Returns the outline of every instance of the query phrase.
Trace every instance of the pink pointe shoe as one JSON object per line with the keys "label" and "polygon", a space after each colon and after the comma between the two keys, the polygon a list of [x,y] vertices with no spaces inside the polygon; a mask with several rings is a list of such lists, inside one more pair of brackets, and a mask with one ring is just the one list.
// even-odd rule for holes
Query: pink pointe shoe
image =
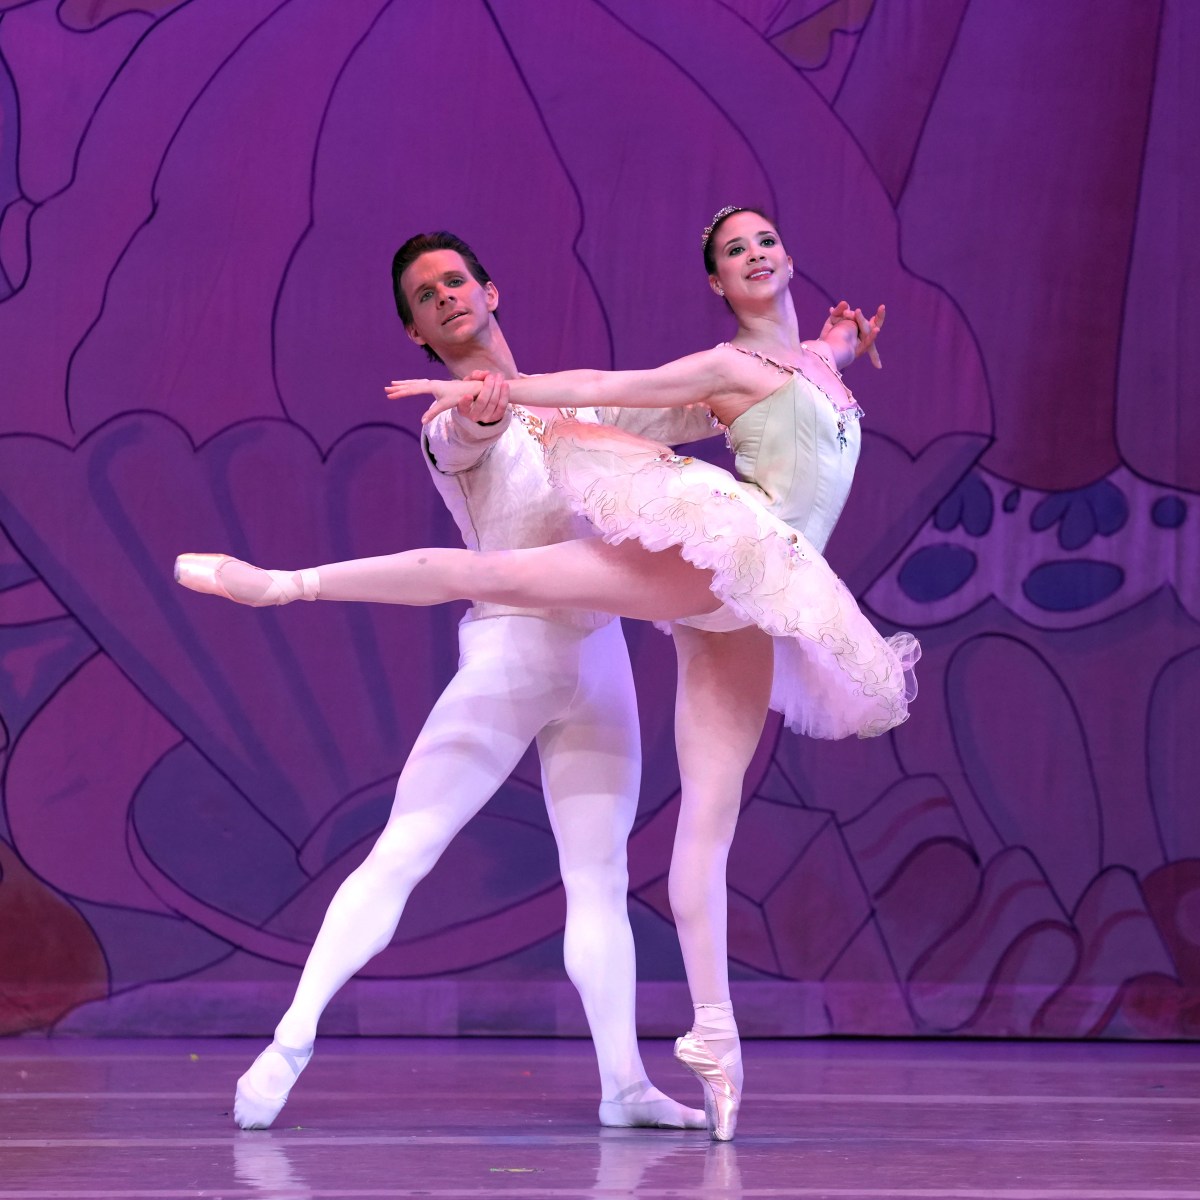
{"label": "pink pointe shoe", "polygon": [[[188,553],[177,556],[174,571],[175,581],[189,590],[218,596],[242,604],[258,607],[286,604],[296,600],[317,600],[320,591],[318,569],[310,568],[295,572],[261,570],[225,554]],[[246,570],[235,573],[240,579],[222,579],[222,569],[233,563]],[[246,572],[253,572],[260,578],[252,585],[245,580]]]}
{"label": "pink pointe shoe", "polygon": [[740,1049],[736,1048],[719,1060],[703,1039],[692,1031],[675,1040],[674,1057],[698,1076],[704,1090],[707,1125],[713,1141],[731,1141],[734,1136],[741,1099],[741,1092],[727,1070],[740,1058]]}

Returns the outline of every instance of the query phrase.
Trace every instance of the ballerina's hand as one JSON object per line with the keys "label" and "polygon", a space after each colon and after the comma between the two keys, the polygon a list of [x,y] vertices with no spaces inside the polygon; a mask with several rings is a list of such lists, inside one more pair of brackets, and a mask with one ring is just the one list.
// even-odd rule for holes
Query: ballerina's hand
{"label": "ballerina's hand", "polygon": [[828,340],[828,336],[834,327],[841,322],[854,320],[853,312],[847,302],[843,300],[829,310],[829,314],[819,336],[823,340]]}
{"label": "ballerina's hand", "polygon": [[872,365],[878,368],[882,367],[880,356],[874,344],[883,325],[886,314],[885,305],[880,305],[875,315],[868,320],[859,308],[851,309],[847,301],[841,301],[831,309],[820,336],[823,340],[838,323],[853,322],[856,327],[856,341],[854,347],[854,358],[867,353]]}
{"label": "ballerina's hand", "polygon": [[855,309],[853,314],[858,330],[858,342],[856,348],[856,356],[866,352],[872,365],[878,369],[883,367],[875,342],[882,328],[886,314],[886,307],[881,304],[874,315],[868,320],[859,309]]}
{"label": "ballerina's hand", "polygon": [[434,395],[434,402],[422,416],[422,424],[426,424],[440,413],[464,403],[468,404],[478,396],[483,386],[479,380],[444,380],[414,379],[410,380],[393,380],[385,389],[385,394],[390,400],[411,396]]}

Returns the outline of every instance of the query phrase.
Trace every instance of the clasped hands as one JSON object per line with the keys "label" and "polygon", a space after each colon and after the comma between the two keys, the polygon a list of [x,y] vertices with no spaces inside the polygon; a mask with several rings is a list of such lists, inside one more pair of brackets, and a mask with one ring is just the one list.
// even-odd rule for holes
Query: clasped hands
{"label": "clasped hands", "polygon": [[881,370],[882,364],[875,342],[882,328],[886,314],[886,309],[884,305],[879,306],[873,317],[867,319],[860,308],[851,309],[847,301],[842,301],[830,308],[828,317],[820,335],[822,339],[828,340],[828,336],[837,324],[853,322],[856,330],[855,359],[865,352],[874,367]]}
{"label": "clasped hands", "polygon": [[477,369],[461,379],[445,380],[422,379],[394,380],[385,388],[385,395],[391,400],[427,394],[434,396],[434,401],[421,417],[422,425],[427,424],[442,412],[455,408],[468,419],[484,425],[494,424],[502,419],[510,404],[508,378]]}

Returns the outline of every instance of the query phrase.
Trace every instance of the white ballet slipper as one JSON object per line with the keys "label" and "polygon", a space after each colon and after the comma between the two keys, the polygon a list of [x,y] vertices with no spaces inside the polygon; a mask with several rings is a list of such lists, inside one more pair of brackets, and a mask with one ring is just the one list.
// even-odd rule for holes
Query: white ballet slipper
{"label": "white ballet slipper", "polygon": [[[237,1082],[234,1109],[234,1119],[241,1129],[265,1129],[269,1128],[287,1101],[291,1088],[312,1057],[313,1046],[302,1049],[287,1047],[273,1040]],[[278,1054],[292,1071],[292,1081],[280,1096],[263,1095],[250,1081],[250,1076],[258,1064],[267,1054]]]}

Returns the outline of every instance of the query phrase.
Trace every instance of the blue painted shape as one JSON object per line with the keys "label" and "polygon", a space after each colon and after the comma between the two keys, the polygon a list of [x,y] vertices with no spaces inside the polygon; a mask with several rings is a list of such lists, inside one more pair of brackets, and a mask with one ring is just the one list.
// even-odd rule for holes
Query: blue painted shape
{"label": "blue painted shape", "polygon": [[1057,523],[1063,517],[1073,493],[1052,493],[1043,498],[1034,508],[1030,516],[1030,528],[1035,532],[1042,532]]}
{"label": "blue painted shape", "polygon": [[1015,511],[1018,506],[1020,497],[1020,488],[1012,488],[1005,496],[1002,503],[1003,511],[1007,513],[1011,513]]}
{"label": "blue painted shape", "polygon": [[0,565],[0,591],[19,586],[36,578],[36,573],[21,560]]}
{"label": "blue painted shape", "polygon": [[1077,550],[1086,545],[1097,534],[1097,524],[1095,515],[1090,505],[1083,499],[1076,497],[1068,503],[1059,527],[1058,538],[1060,546],[1067,550]]}
{"label": "blue painted shape", "polygon": [[1129,516],[1129,504],[1124,494],[1111,480],[1101,480],[1086,489],[1084,494],[1093,512],[1098,532],[1105,536],[1111,536],[1125,525]]}
{"label": "blue painted shape", "polygon": [[132,804],[132,821],[147,853],[160,869],[193,897],[240,919],[260,925],[309,881],[298,865],[294,848],[191,744],[183,743],[161,759],[139,785]]}
{"label": "blue painted shape", "polygon": [[990,529],[994,513],[994,504],[991,493],[985,483],[977,477],[972,476],[964,498],[963,527],[972,536],[983,537]]}
{"label": "blue painted shape", "polygon": [[[97,652],[96,645],[72,617],[61,617],[33,623],[0,628],[0,709],[10,737],[14,740],[71,675],[89,658]],[[19,659],[24,663],[20,673],[8,668],[8,662]]]}
{"label": "blue painted shape", "polygon": [[1047,611],[1058,612],[1078,611],[1098,603],[1115,593],[1123,584],[1125,575],[1121,567],[1111,563],[1081,559],[1052,561],[1041,564],[1032,570],[1022,585],[1024,594],[1030,602]]}
{"label": "blue painted shape", "polygon": [[967,548],[947,543],[923,547],[914,553],[902,566],[897,579],[901,588],[911,599],[920,603],[929,603],[945,598],[960,589],[975,572],[978,560],[975,554]]}
{"label": "blue painted shape", "polygon": [[1036,532],[1041,532],[1060,522],[1058,540],[1063,549],[1074,550],[1082,548],[1097,535],[1110,536],[1124,526],[1129,516],[1129,505],[1124,493],[1109,480],[1101,480],[1085,488],[1070,492],[1055,493],[1044,498],[1034,509],[1030,519],[1031,528]]}
{"label": "blue painted shape", "polygon": [[949,532],[957,526],[961,517],[963,504],[960,491],[956,488],[939,503],[934,514],[934,525],[940,532]]}
{"label": "blue painted shape", "polygon": [[1164,496],[1155,501],[1151,510],[1151,518],[1155,525],[1167,529],[1175,529],[1182,525],[1187,515],[1187,507],[1184,501],[1178,496]]}
{"label": "blue painted shape", "polygon": [[960,524],[971,536],[981,537],[989,530],[994,512],[994,505],[990,490],[978,475],[972,474],[965,477],[953,491],[938,505],[934,515],[934,524],[939,531],[948,532]]}

